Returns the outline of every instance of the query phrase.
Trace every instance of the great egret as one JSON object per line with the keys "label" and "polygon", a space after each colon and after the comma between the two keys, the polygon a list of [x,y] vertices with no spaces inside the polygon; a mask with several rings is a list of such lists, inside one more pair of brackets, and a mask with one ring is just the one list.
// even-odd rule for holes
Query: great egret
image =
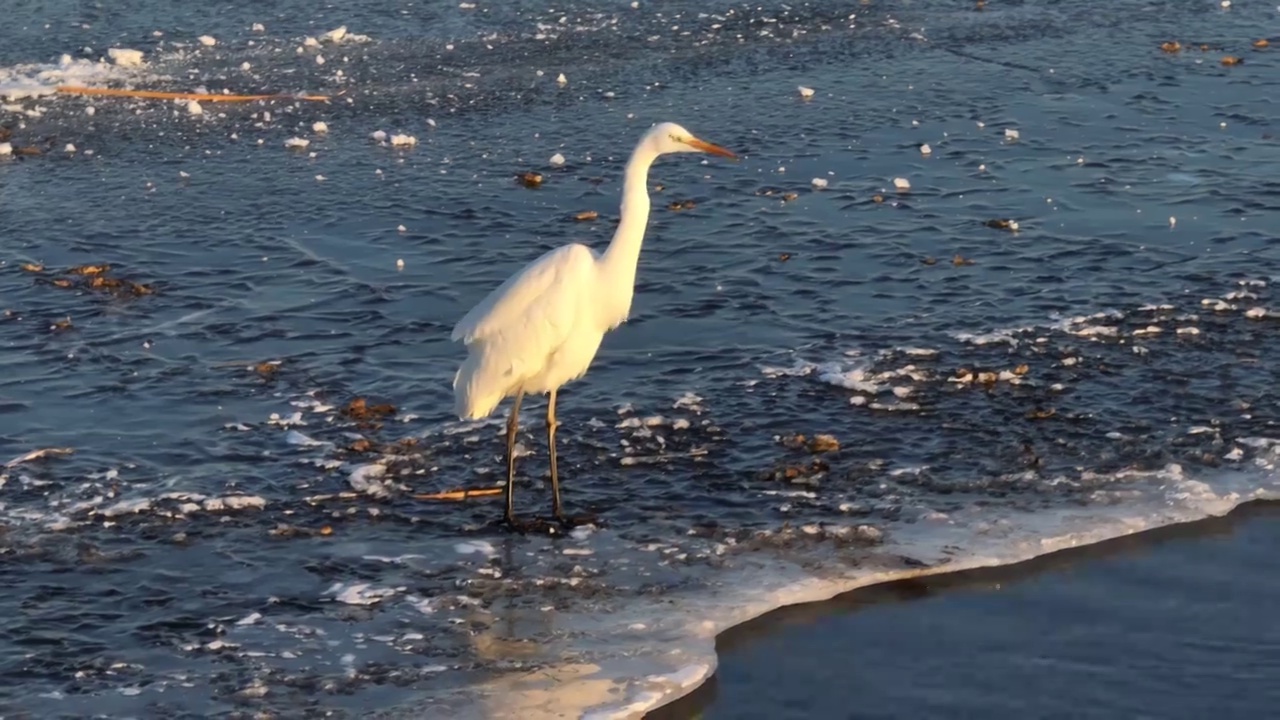
{"label": "great egret", "polygon": [[514,397],[506,428],[507,466],[504,521],[513,529],[524,530],[530,526],[516,521],[513,502],[514,454],[520,404],[525,393],[549,394],[546,420],[553,496],[553,515],[563,526],[573,524],[562,509],[558,480],[555,434],[558,425],[555,415],[557,389],[587,372],[605,333],[627,320],[633,297],[637,263],[650,211],[647,183],[649,167],[662,154],[697,151],[737,159],[731,151],[699,139],[675,123],[659,123],[645,133],[634,150],[625,168],[620,222],[606,251],[602,255],[581,244],[571,244],[549,251],[499,286],[462,318],[453,329],[451,340],[463,340],[469,353],[454,377],[455,410],[462,419],[486,418],[506,397]]}

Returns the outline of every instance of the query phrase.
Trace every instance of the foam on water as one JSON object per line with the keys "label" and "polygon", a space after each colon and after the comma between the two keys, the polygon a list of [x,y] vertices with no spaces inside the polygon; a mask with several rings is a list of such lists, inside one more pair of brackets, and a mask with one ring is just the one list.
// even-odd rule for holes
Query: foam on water
{"label": "foam on water", "polygon": [[41,98],[55,94],[59,86],[103,86],[113,83],[126,83],[155,78],[139,68],[107,62],[73,58],[64,54],[58,63],[52,64],[29,63],[0,68],[0,98],[11,101]]}

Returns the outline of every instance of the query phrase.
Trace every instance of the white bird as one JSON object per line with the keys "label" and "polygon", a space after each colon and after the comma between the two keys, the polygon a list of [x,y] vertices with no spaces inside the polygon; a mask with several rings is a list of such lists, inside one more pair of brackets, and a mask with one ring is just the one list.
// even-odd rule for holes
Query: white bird
{"label": "white bird", "polygon": [[554,518],[563,525],[574,524],[563,512],[558,483],[555,433],[558,425],[555,418],[556,392],[561,386],[586,374],[605,334],[627,320],[632,302],[638,259],[650,212],[647,178],[651,165],[660,155],[683,152],[702,152],[737,159],[731,151],[699,139],[675,123],[660,123],[645,133],[634,150],[625,168],[620,222],[610,244],[603,254],[576,242],[548,252],[500,285],[461,319],[452,331],[452,341],[463,340],[469,353],[454,377],[455,409],[461,419],[487,418],[506,397],[514,397],[506,428],[507,470],[505,521],[512,529],[525,530],[530,526],[516,521],[513,504],[514,452],[521,400],[526,393],[548,394],[547,426]]}

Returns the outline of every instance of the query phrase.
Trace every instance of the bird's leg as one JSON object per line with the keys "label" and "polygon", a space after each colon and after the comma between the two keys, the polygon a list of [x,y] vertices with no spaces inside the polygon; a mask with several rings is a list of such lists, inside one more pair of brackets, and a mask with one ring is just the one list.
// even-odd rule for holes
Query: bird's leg
{"label": "bird's leg", "polygon": [[547,427],[551,478],[553,493],[553,514],[556,521],[566,528],[571,528],[583,525],[599,523],[596,516],[588,514],[573,516],[566,515],[563,511],[559,488],[555,434],[559,424],[556,419],[555,410],[557,396],[556,391],[552,390],[549,395],[547,414]]}
{"label": "bird's leg", "polygon": [[557,391],[554,389],[550,391],[547,409],[547,427],[551,480],[553,492],[553,516],[562,523],[567,522],[563,513],[558,479],[557,458],[555,435],[558,425],[555,414]]}
{"label": "bird's leg", "polygon": [[505,498],[506,506],[504,518],[506,523],[513,528],[519,528],[514,512],[513,492],[515,469],[515,448],[518,425],[518,415],[523,395],[523,388],[517,390],[509,416],[506,435],[507,445],[507,481],[505,489]]}

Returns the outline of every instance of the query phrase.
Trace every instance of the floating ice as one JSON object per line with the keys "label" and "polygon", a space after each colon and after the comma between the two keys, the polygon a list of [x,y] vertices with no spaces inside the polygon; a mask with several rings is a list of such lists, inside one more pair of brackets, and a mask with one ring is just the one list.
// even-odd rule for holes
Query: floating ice
{"label": "floating ice", "polygon": [[472,540],[454,544],[455,551],[462,555],[473,554],[480,554],[489,557],[495,557],[499,554],[497,550],[490,542],[482,540]]}
{"label": "floating ice", "polygon": [[564,165],[566,161],[565,157],[559,153],[555,153],[549,160],[550,165],[554,167],[559,167]]}
{"label": "floating ice", "polygon": [[926,143],[921,145],[919,149],[922,155],[930,155],[933,149]]}
{"label": "floating ice", "polygon": [[310,143],[310,140],[298,137],[293,137],[286,140],[284,144],[285,148],[298,149],[304,149],[308,147]]}
{"label": "floating ice", "polygon": [[111,60],[117,65],[123,67],[137,67],[143,64],[144,53],[139,50],[120,48],[110,48],[107,52]]}
{"label": "floating ice", "polygon": [[1007,139],[1014,140],[1018,140],[1020,137],[1020,132],[1015,129],[1008,129],[1008,128],[1004,130],[1004,135]]}
{"label": "floating ice", "polygon": [[186,109],[189,114],[194,116],[203,115],[203,109],[199,102],[192,100],[186,104]]}
{"label": "floating ice", "polygon": [[829,183],[827,179],[821,178],[815,178],[811,181],[814,188],[818,189],[822,189],[827,187]]}
{"label": "floating ice", "polygon": [[394,146],[413,146],[417,144],[417,140],[416,137],[405,134],[398,134],[390,136],[390,143]]}
{"label": "floating ice", "polygon": [[217,40],[213,37],[208,35],[203,35],[198,38],[198,42],[202,45],[207,47],[211,47],[217,44]]}
{"label": "floating ice", "polygon": [[815,93],[815,90],[811,88],[803,86],[799,86],[798,91],[801,97],[807,99],[813,97]]}
{"label": "floating ice", "polygon": [[313,132],[320,134],[327,133],[329,129],[327,123],[321,121],[317,121],[313,123],[312,128]]}
{"label": "floating ice", "polygon": [[388,597],[396,594],[397,590],[389,588],[375,588],[369,583],[358,583],[347,585],[340,582],[335,583],[326,590],[324,594],[331,595],[335,601],[346,604],[367,606],[376,604]]}
{"label": "floating ice", "polygon": [[893,179],[893,183],[896,189],[903,191],[909,190],[911,186],[910,182],[906,178],[898,177]]}
{"label": "floating ice", "polygon": [[380,464],[365,464],[357,467],[349,474],[348,481],[353,490],[364,493],[374,497],[384,497],[390,494],[390,488],[388,484],[382,481],[386,474],[387,468]]}

